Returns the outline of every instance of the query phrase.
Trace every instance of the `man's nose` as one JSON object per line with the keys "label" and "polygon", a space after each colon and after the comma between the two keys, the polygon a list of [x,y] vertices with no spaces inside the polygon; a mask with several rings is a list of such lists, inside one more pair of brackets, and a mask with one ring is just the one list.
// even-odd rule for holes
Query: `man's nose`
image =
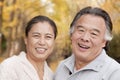
{"label": "man's nose", "polygon": [[90,38],[90,34],[87,32],[86,32],[82,34],[81,39],[86,42],[88,42]]}

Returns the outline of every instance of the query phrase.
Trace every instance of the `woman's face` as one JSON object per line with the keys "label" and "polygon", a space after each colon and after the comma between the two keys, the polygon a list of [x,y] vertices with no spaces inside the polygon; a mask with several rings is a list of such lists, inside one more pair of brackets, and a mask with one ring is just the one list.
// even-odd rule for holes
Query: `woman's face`
{"label": "woman's face", "polygon": [[33,25],[32,26],[32,27],[28,34],[28,37],[25,38],[25,42],[27,51],[27,57],[33,60],[37,61],[42,60],[42,61],[46,60],[48,56],[52,53],[54,46],[54,41],[55,41],[54,37],[55,35],[52,27],[49,23],[44,21],[45,22],[40,22]]}

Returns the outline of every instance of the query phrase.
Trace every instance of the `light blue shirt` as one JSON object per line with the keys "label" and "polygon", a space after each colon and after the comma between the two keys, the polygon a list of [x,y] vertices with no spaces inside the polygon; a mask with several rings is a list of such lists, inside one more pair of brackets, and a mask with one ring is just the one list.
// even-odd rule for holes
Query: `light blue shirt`
{"label": "light blue shirt", "polygon": [[75,72],[74,71],[74,64],[75,60],[74,55],[71,56],[65,60],[60,63],[56,71],[55,75],[54,80],[120,80],[120,64],[118,63],[107,55],[104,49],[101,54],[94,60],[86,66],[83,68]]}

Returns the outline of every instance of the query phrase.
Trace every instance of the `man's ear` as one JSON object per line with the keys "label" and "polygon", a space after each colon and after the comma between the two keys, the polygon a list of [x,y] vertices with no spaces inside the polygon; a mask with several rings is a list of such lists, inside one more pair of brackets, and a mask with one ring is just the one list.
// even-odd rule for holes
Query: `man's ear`
{"label": "man's ear", "polygon": [[101,44],[101,48],[102,46],[103,48],[106,47],[107,41],[108,40],[103,39]]}
{"label": "man's ear", "polygon": [[107,51],[109,47],[109,42],[108,40],[103,48]]}

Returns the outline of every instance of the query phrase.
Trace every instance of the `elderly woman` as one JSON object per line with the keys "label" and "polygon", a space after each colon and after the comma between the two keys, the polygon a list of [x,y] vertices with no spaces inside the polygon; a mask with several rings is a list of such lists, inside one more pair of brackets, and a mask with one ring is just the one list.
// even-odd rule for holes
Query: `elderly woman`
{"label": "elderly woman", "polygon": [[55,41],[57,34],[57,30],[56,25],[53,20],[45,16],[37,16],[33,18],[28,22],[28,23],[25,30],[25,37],[24,41],[26,45],[26,52],[22,51],[17,57],[16,55],[9,58],[5,60],[1,63],[0,76],[0,80],[53,80],[53,74],[51,70],[48,66],[46,62],[46,60],[48,57],[52,52],[54,47]]}

